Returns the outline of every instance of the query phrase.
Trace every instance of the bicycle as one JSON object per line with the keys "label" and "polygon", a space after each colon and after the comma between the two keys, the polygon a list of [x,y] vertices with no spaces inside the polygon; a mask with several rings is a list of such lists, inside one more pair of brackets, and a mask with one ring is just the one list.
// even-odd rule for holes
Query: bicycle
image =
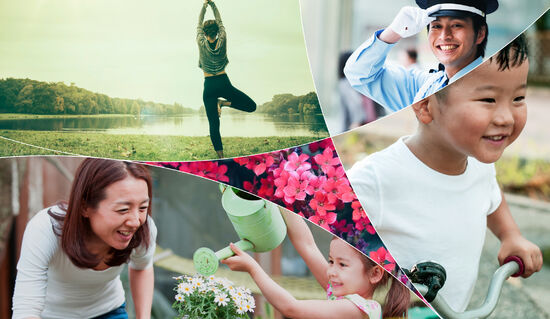
{"label": "bicycle", "polygon": [[504,261],[503,265],[498,268],[493,275],[490,282],[485,300],[478,308],[469,310],[462,312],[457,312],[451,309],[445,300],[436,292],[443,287],[446,277],[445,269],[440,265],[432,261],[418,263],[411,270],[407,272],[407,275],[415,285],[415,287],[433,307],[441,317],[451,319],[480,319],[488,317],[495,309],[499,299],[503,283],[511,276],[516,277],[521,276],[525,270],[523,262],[518,256],[509,256]]}

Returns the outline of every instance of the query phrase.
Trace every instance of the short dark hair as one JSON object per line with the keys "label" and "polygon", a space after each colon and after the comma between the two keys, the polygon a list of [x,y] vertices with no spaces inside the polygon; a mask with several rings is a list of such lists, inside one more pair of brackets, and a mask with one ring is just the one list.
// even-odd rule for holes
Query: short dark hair
{"label": "short dark hair", "polygon": [[495,58],[499,66],[499,72],[509,68],[518,66],[525,62],[528,58],[529,53],[528,46],[528,42],[526,36],[523,34],[521,34],[517,37],[501,50],[494,56],[493,56],[488,60],[493,61]]}
{"label": "short dark hair", "polygon": [[483,57],[485,56],[485,52],[488,40],[489,30],[488,26],[486,22],[486,18],[480,16],[476,14],[471,17],[472,19],[473,27],[475,35],[477,36],[483,27],[485,30],[485,35],[483,41],[479,44],[477,46],[476,56],[479,57]]}
{"label": "short dark hair", "polygon": [[219,31],[219,27],[216,21],[214,20],[208,20],[203,23],[203,30],[206,35],[207,36],[211,38],[215,38],[217,35]]}
{"label": "short dark hair", "polygon": [[[521,34],[517,37],[506,46],[493,56],[489,58],[489,62],[493,62],[494,59],[498,64],[498,70],[503,71],[512,67],[518,67],[528,59],[529,52],[528,47],[528,42],[526,36],[523,34]],[[435,97],[441,102],[446,101],[447,93],[447,87],[435,92]]]}
{"label": "short dark hair", "polygon": [[[147,183],[149,200],[152,200],[152,184],[151,177],[146,167],[137,163],[105,159],[87,158],[81,163],[76,172],[67,204],[57,204],[61,209],[65,211],[65,215],[59,215],[50,210],[48,214],[61,223],[58,228],[54,227],[54,232],[61,237],[61,247],[75,266],[82,268],[93,268],[101,262],[101,257],[94,254],[87,249],[85,244],[92,232],[89,220],[84,215],[84,211],[88,208],[97,208],[98,203],[106,198],[105,190],[108,186],[129,176],[143,180]],[[111,249],[111,258],[105,263],[109,266],[117,266],[127,262],[133,249],[142,245],[149,246],[150,235],[147,220],[134,234],[128,246],[122,250]],[[147,215],[151,216],[151,201],[147,209]]]}

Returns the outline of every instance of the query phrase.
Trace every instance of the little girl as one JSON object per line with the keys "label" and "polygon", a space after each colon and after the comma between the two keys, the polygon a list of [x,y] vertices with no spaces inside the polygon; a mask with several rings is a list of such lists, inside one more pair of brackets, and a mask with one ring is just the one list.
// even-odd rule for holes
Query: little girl
{"label": "little girl", "polygon": [[392,280],[391,287],[386,297],[385,305],[383,309],[372,297],[377,287],[384,286],[391,277],[385,270],[344,241],[335,237],[331,242],[328,262],[315,244],[314,239],[307,225],[299,215],[281,210],[286,222],[289,238],[298,252],[304,260],[312,273],[322,287],[327,289],[327,300],[297,300],[288,292],[274,281],[270,277],[252,257],[233,244],[229,244],[236,255],[221,261],[233,270],[248,272],[256,283],[269,303],[286,317],[298,319],[304,319],[311,318],[320,319],[324,318],[375,319],[406,316],[411,294],[407,288],[396,280]]}

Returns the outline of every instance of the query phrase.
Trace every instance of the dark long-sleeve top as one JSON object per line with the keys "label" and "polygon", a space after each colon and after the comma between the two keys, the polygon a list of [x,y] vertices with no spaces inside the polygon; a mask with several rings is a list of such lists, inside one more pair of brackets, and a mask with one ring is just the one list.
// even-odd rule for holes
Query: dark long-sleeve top
{"label": "dark long-sleeve top", "polygon": [[[200,13],[197,29],[197,42],[199,49],[199,66],[205,73],[216,74],[224,70],[229,61],[228,62],[226,47],[227,49],[227,44],[226,33],[218,10],[214,2],[212,1],[204,4]],[[208,3],[211,6],[217,23],[219,27],[217,42],[214,48],[211,47],[202,28],[205,13]]]}

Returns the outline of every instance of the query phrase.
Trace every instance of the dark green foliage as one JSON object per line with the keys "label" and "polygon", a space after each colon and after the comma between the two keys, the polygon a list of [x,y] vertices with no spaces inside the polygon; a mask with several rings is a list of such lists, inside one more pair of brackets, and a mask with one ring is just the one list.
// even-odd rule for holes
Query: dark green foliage
{"label": "dark green foliage", "polygon": [[295,114],[305,115],[322,114],[319,102],[316,93],[312,92],[301,96],[295,96],[291,94],[281,94],[275,95],[271,101],[263,104],[258,107],[258,112],[265,113],[272,115]]}
{"label": "dark green foliage", "polygon": [[9,78],[0,80],[0,113],[52,114],[128,114],[175,115],[196,113],[191,108],[185,108],[179,104],[165,104],[132,99],[112,98],[104,94],[96,93],[80,88],[72,84],[68,86],[62,82],[50,83],[26,79],[18,79]]}

